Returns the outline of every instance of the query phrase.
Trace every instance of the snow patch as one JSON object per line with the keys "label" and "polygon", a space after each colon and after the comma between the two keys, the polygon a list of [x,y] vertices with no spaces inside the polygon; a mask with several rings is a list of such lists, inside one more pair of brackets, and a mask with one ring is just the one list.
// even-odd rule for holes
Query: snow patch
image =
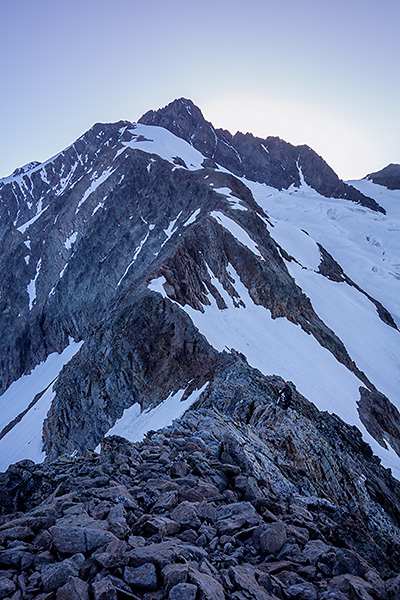
{"label": "snow patch", "polygon": [[79,202],[76,209],[76,214],[77,214],[81,206],[93,192],[113,174],[117,170],[114,168],[108,167],[100,176],[96,177],[94,173],[93,180],[92,182],[85,192],[82,198]]}
{"label": "snow patch", "polygon": [[78,234],[77,232],[73,232],[70,237],[66,239],[66,240],[64,243],[65,248],[69,250],[70,249],[71,249],[77,238]]}
{"label": "snow patch", "polygon": [[39,259],[38,263],[37,263],[35,276],[30,282],[27,287],[27,292],[29,296],[29,310],[31,310],[36,299],[36,283],[40,272],[42,259]]}
{"label": "snow patch", "polygon": [[172,424],[173,420],[180,418],[193,403],[197,401],[202,393],[208,385],[208,382],[199,389],[192,392],[186,400],[182,400],[185,390],[183,389],[174,394],[172,393],[161,403],[154,407],[141,412],[140,404],[136,404],[125,410],[123,415],[107,433],[107,436],[114,435],[118,435],[124,437],[132,442],[140,442],[148,431],[161,429]]}
{"label": "snow patch", "polygon": [[122,142],[123,146],[117,153],[116,157],[127,148],[138,149],[151,154],[156,154],[174,165],[174,168],[186,168],[181,166],[177,166],[174,161],[177,157],[182,159],[187,166],[187,170],[199,170],[204,160],[204,156],[189,144],[162,127],[139,124],[135,124],[134,128],[129,131],[134,138],[127,142]]}
{"label": "snow patch", "polygon": [[201,208],[199,208],[194,211],[194,212],[184,223],[185,228],[194,222],[195,222],[201,210]]}
{"label": "snow patch", "polygon": [[210,216],[217,220],[220,224],[232,234],[238,241],[249,249],[257,256],[264,260],[264,259],[255,243],[244,229],[233,220],[222,213],[217,211],[210,212]]}

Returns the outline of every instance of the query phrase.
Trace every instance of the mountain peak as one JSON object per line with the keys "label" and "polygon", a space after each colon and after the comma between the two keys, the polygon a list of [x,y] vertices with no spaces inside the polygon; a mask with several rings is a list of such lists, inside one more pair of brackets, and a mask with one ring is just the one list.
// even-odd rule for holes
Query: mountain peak
{"label": "mountain peak", "polygon": [[400,164],[395,164],[391,163],[381,170],[367,175],[364,179],[370,180],[377,184],[384,186],[389,189],[394,190],[400,190]]}
{"label": "mountain peak", "polygon": [[228,131],[221,129],[215,129],[211,122],[207,121],[198,107],[189,99],[181,98],[175,100],[166,106],[156,111],[150,110],[139,119],[139,123],[163,127],[189,143],[205,156],[238,176],[282,190],[291,186],[300,187],[303,181],[325,197],[344,198],[358,203],[378,212],[386,212],[378,203],[342,181],[328,164],[313,150],[305,145],[295,146],[277,137],[260,138],[250,133],[237,132],[234,136]]}

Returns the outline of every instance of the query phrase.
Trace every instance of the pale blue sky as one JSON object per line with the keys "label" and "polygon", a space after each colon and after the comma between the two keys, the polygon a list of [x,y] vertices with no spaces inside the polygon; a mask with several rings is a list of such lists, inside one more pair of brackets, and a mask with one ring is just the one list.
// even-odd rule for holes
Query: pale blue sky
{"label": "pale blue sky", "polygon": [[0,0],[1,35],[0,41],[1,92],[0,109],[0,178],[31,160],[43,161],[63,149],[98,121],[137,120],[148,108],[156,109],[181,96],[191,98],[216,127],[250,132],[260,136],[276,135],[295,144],[307,144],[323,156],[342,179],[360,178],[393,162],[400,162],[400,85],[399,68],[400,46],[400,0],[305,0],[301,2],[292,0],[205,0],[196,4],[181,0],[139,2],[135,0]]}

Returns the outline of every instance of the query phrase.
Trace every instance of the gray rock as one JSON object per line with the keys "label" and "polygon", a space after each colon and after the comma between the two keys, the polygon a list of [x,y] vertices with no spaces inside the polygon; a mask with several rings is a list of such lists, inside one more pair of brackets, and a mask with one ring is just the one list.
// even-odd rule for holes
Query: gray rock
{"label": "gray rock", "polygon": [[192,584],[186,583],[179,583],[173,587],[170,591],[168,596],[169,600],[196,600],[197,590],[197,586]]}
{"label": "gray rock", "polygon": [[171,518],[185,527],[196,529],[200,528],[201,522],[199,518],[198,518],[196,510],[192,503],[186,501],[179,503],[176,508],[171,511]]}
{"label": "gray rock", "polygon": [[153,563],[146,563],[138,567],[125,567],[123,577],[124,581],[132,587],[142,590],[155,591],[158,587],[156,570]]}
{"label": "gray rock", "polygon": [[256,581],[255,569],[253,565],[247,564],[240,565],[229,567],[229,574],[232,580],[238,588],[251,595],[252,598],[257,598],[257,600],[271,600],[271,595]]}
{"label": "gray rock", "polygon": [[349,594],[355,591],[358,596],[361,597],[361,600],[370,600],[371,595],[374,595],[374,589],[372,585],[363,579],[357,576],[349,574],[344,574],[333,577],[330,581],[330,585],[337,588],[345,594]]}
{"label": "gray rock", "polygon": [[289,599],[297,600],[317,600],[317,588],[309,583],[305,582],[303,583],[295,584],[288,587],[285,591],[286,594]]}
{"label": "gray rock", "polygon": [[176,507],[178,502],[178,492],[174,490],[172,491],[163,492],[153,506],[153,512],[170,511]]}
{"label": "gray rock", "polygon": [[191,568],[189,570],[189,581],[191,582],[200,589],[202,594],[206,600],[225,600],[225,593],[223,587],[216,579],[205,573],[202,573],[195,569]]}
{"label": "gray rock", "polygon": [[189,470],[189,466],[185,460],[181,459],[174,462],[171,467],[171,476],[177,478],[184,477],[188,474]]}
{"label": "gray rock", "polygon": [[116,536],[112,533],[100,527],[98,522],[92,521],[91,527],[83,526],[77,526],[65,524],[61,525],[56,525],[50,528],[51,533],[53,537],[54,544],[58,551],[64,554],[72,554],[80,552],[90,552],[101,546],[108,544],[113,541],[117,540]]}
{"label": "gray rock", "polygon": [[34,533],[30,527],[20,525],[22,526],[17,526],[6,529],[0,531],[0,544],[4,544],[8,540],[25,540],[34,537]]}
{"label": "gray rock", "polygon": [[309,563],[315,566],[319,562],[325,562],[329,557],[333,557],[334,555],[332,547],[328,545],[321,540],[310,540],[303,549],[302,554],[303,558],[309,561]]}
{"label": "gray rock", "polygon": [[57,590],[56,596],[57,600],[89,600],[89,588],[88,583],[79,578],[75,577],[70,577],[66,584]]}
{"label": "gray rock", "polygon": [[46,565],[53,564],[56,560],[56,559],[54,555],[48,551],[44,551],[39,553],[34,557],[33,564],[34,568],[38,571],[41,571],[43,567],[48,566]]}
{"label": "gray rock", "polygon": [[117,600],[118,596],[116,587],[113,584],[109,579],[100,579],[92,583],[92,591],[94,600]]}
{"label": "gray rock", "polygon": [[173,535],[179,532],[181,528],[180,524],[175,520],[162,516],[154,516],[152,517],[146,517],[143,528],[150,534],[158,533],[162,537],[166,536]]}
{"label": "gray rock", "polygon": [[41,574],[44,592],[49,592],[57,589],[65,585],[70,577],[75,577],[79,575],[80,569],[84,562],[85,558],[82,554],[77,554],[72,557],[55,564],[46,566],[42,570]]}
{"label": "gray rock", "polygon": [[0,566],[8,568],[19,568],[22,563],[28,568],[33,561],[33,555],[25,550],[25,547],[19,547],[12,548],[5,550],[0,551]]}
{"label": "gray rock", "polygon": [[386,589],[389,600],[400,600],[400,574],[398,574],[398,575],[394,577],[387,580],[385,586],[386,584]]}
{"label": "gray rock", "polygon": [[119,538],[123,538],[127,535],[130,530],[125,517],[125,510],[123,504],[118,504],[111,507],[106,519],[109,524],[109,529],[113,534]]}
{"label": "gray rock", "polygon": [[167,592],[173,587],[180,583],[186,583],[188,576],[188,566],[183,564],[170,564],[165,566],[162,570],[161,574],[164,586]]}
{"label": "gray rock", "polygon": [[107,569],[111,569],[117,567],[122,567],[127,565],[129,561],[128,550],[129,552],[130,546],[124,541],[118,540],[110,543],[103,552],[96,552],[93,556],[95,561],[103,567]]}
{"label": "gray rock", "polygon": [[356,575],[363,578],[368,570],[368,564],[365,563],[357,553],[347,549],[339,549],[336,554],[334,565],[332,571],[333,575],[339,575],[348,573],[354,575]]}
{"label": "gray rock", "polygon": [[128,553],[130,560],[130,566],[139,566],[149,562],[153,563],[157,567],[161,569],[173,562],[177,559],[200,560],[208,556],[205,550],[192,545],[181,542],[177,542],[173,540],[151,544],[146,546],[135,548]]}
{"label": "gray rock", "polygon": [[10,595],[16,590],[16,586],[14,582],[10,579],[5,577],[0,577],[0,597],[1,599],[6,597]]}
{"label": "gray rock", "polygon": [[287,539],[286,529],[284,524],[281,520],[273,523],[265,525],[259,539],[260,547],[262,554],[275,554],[279,552]]}

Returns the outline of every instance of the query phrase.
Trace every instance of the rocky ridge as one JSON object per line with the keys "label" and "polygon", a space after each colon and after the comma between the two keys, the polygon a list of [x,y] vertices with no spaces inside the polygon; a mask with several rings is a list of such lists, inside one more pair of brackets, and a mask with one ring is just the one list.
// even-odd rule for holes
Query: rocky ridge
{"label": "rocky ridge", "polygon": [[380,171],[373,173],[369,174],[364,178],[372,181],[377,184],[382,185],[391,190],[400,190],[400,164],[390,164]]}
{"label": "rocky ridge", "polygon": [[274,401],[282,379],[263,376],[248,367],[240,356],[230,357],[230,377],[220,375],[182,419],[162,431],[148,433],[144,440],[136,445],[116,436],[104,439],[100,455],[89,453],[83,458],[66,456],[38,466],[27,460],[10,467],[0,478],[1,511],[0,524],[0,597],[15,600],[85,600],[132,599],[159,600],[290,600],[398,600],[400,592],[400,540],[398,499],[399,484],[379,463],[356,430],[331,415],[321,413],[295,390],[292,406],[285,411]]}
{"label": "rocky ridge", "polygon": [[249,133],[244,134],[238,131],[234,136],[227,130],[215,129],[211,123],[206,121],[201,111],[191,100],[181,98],[156,111],[150,110],[139,119],[139,123],[161,126],[190,143],[210,160],[224,167],[236,175],[280,189],[287,189],[292,185],[299,187],[303,181],[323,196],[337,198],[345,198],[380,212],[386,212],[375,200],[366,196],[351,186],[344,183],[318,154],[306,145],[294,146],[277,137],[259,138]]}

